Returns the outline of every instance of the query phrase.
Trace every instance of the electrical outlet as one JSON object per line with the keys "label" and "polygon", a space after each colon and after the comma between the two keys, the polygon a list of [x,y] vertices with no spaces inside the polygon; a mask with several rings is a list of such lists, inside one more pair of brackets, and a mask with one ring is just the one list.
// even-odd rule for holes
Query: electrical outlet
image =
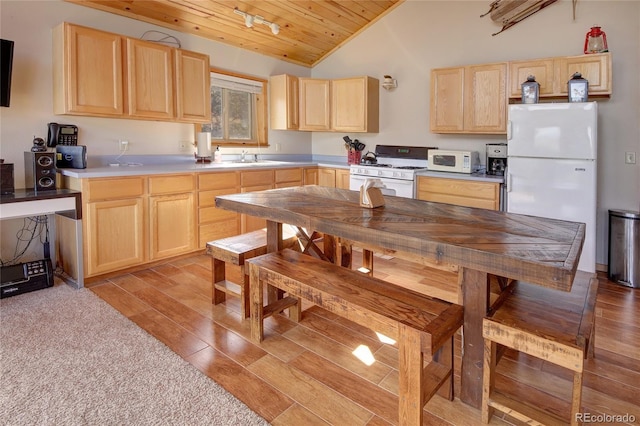
{"label": "electrical outlet", "polygon": [[625,164],[636,164],[636,152],[625,152]]}
{"label": "electrical outlet", "polygon": [[129,147],[129,141],[127,140],[120,140],[119,143],[119,148],[120,152],[124,152],[128,151]]}
{"label": "electrical outlet", "polygon": [[275,146],[275,150],[276,152],[280,152],[281,150],[281,145],[280,143],[276,143]]}
{"label": "electrical outlet", "polygon": [[193,144],[187,141],[179,141],[178,144],[178,148],[180,152],[189,152],[190,150],[193,146]]}

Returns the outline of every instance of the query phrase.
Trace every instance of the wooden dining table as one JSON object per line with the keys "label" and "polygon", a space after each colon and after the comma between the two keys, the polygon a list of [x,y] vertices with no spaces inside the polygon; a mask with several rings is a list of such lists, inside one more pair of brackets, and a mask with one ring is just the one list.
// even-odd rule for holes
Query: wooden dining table
{"label": "wooden dining table", "polygon": [[460,400],[474,407],[480,408],[482,396],[482,370],[483,351],[482,320],[490,308],[489,280],[491,276],[520,281],[570,292],[585,236],[585,224],[539,217],[389,196],[384,197],[385,205],[375,208],[362,207],[359,202],[359,192],[334,188],[310,185],[220,196],[216,197],[216,207],[266,219],[268,252],[282,249],[282,225],[287,224],[370,246],[418,257],[434,265],[456,265],[459,269],[461,298],[464,309]]}

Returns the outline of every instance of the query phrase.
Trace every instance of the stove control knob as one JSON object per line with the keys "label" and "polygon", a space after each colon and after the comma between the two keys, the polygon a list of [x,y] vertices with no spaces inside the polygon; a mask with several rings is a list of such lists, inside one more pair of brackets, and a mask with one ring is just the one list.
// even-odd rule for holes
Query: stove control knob
{"label": "stove control knob", "polygon": [[377,175],[378,173],[378,176],[382,176],[383,174],[383,172],[382,171],[378,171]]}

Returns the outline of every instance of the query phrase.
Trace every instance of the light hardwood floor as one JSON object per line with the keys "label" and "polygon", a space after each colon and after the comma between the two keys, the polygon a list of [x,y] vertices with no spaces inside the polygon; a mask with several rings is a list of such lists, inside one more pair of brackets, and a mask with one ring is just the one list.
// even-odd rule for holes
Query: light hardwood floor
{"label": "light hardwood floor", "polygon": [[[298,325],[280,314],[265,320],[265,340],[258,345],[251,342],[249,322],[241,319],[239,301],[233,297],[217,307],[211,304],[211,259],[205,255],[197,255],[87,285],[96,294],[241,400],[273,425],[376,425],[397,424],[397,349],[380,341],[374,333],[308,304]],[[628,415],[636,417],[632,424],[640,424],[640,305],[640,290],[632,290],[613,283],[601,275],[596,314],[596,342],[595,359],[587,361],[583,381],[583,409],[590,414]],[[563,412],[570,399],[571,373],[523,354],[508,351],[498,366],[497,386],[510,388],[528,401],[553,412]],[[456,399],[451,402],[436,396],[426,406],[424,425],[480,425],[480,412]],[[419,286],[421,267],[401,260],[376,257],[376,276],[401,284]],[[373,355],[375,362],[368,366],[353,353],[358,348]],[[518,424],[512,419],[494,416],[490,424]],[[456,369],[459,373],[460,341],[456,341]],[[440,288],[438,292],[443,295],[449,290]]]}

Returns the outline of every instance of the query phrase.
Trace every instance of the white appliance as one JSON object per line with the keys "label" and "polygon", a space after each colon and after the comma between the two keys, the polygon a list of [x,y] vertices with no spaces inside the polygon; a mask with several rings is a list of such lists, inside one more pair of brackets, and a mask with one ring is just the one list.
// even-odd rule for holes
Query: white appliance
{"label": "white appliance", "polygon": [[595,272],[596,233],[597,149],[597,102],[581,103],[514,104],[509,106],[508,138],[507,187],[507,211],[516,213],[586,223],[586,234],[578,269],[589,272]]}
{"label": "white appliance", "polygon": [[407,198],[415,198],[415,190],[416,172],[427,169],[427,147],[396,146],[388,145],[377,145],[375,150],[376,164],[359,164],[350,166],[350,190],[358,191],[368,178],[376,178],[381,180],[384,186],[380,191],[385,195],[390,195]]}
{"label": "white appliance", "polygon": [[467,151],[441,150],[428,150],[428,158],[429,170],[436,171],[454,172],[463,173],[474,173],[479,167],[479,153],[476,151]]}

